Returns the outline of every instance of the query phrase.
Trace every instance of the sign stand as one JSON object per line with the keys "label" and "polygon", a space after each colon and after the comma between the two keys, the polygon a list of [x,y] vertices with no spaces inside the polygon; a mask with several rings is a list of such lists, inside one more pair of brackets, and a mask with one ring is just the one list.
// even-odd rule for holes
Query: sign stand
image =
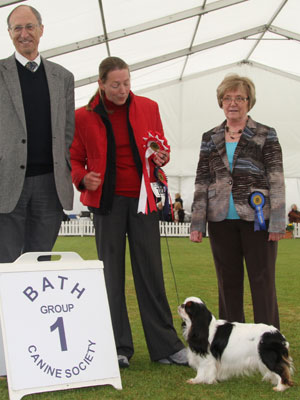
{"label": "sign stand", "polygon": [[[20,400],[23,396],[35,393],[109,384],[118,389],[122,389],[120,374],[111,321],[103,272],[103,265],[101,261],[84,261],[77,253],[67,252],[53,253],[25,253],[13,263],[0,265],[0,279],[1,323],[9,394],[10,400]],[[56,261],[38,261],[39,256],[52,255],[61,257]],[[0,359],[0,373],[5,373],[4,361]]]}
{"label": "sign stand", "polygon": [[1,324],[0,325],[0,377],[6,376],[5,358],[3,344],[3,339],[2,335]]}

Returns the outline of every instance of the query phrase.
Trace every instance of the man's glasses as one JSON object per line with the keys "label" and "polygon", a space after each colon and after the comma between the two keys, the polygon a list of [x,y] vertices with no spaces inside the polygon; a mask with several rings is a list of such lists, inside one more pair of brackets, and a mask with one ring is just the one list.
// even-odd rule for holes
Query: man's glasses
{"label": "man's glasses", "polygon": [[249,97],[244,97],[238,96],[234,98],[227,96],[222,99],[222,103],[226,104],[230,104],[232,102],[236,102],[234,103],[240,104],[247,101],[248,99],[249,101]]}
{"label": "man's glasses", "polygon": [[40,25],[36,24],[26,24],[25,26],[19,25],[18,25],[8,28],[15,34],[21,33],[23,29],[30,33],[35,31],[35,29]]}

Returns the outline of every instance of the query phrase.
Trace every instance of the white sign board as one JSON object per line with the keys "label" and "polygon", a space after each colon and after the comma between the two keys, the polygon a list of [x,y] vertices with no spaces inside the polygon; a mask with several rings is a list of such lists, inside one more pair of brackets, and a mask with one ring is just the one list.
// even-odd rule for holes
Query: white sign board
{"label": "white sign board", "polygon": [[84,261],[75,253],[59,253],[61,260],[55,261],[38,262],[36,258],[44,253],[26,253],[13,264],[0,264],[0,288],[2,329],[10,398],[13,400],[22,398],[25,394],[78,387],[111,384],[118,389],[122,388],[104,280],[102,263],[98,261]]}

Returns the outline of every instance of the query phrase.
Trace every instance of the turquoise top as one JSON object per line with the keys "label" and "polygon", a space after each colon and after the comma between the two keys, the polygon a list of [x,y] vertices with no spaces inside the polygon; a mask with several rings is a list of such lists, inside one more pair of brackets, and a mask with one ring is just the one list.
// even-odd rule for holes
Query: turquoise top
{"label": "turquoise top", "polygon": [[[237,146],[237,142],[227,142],[226,145],[226,151],[229,163],[230,169],[232,171],[233,162],[233,158],[235,150]],[[232,193],[230,195],[229,203],[229,207],[226,219],[240,219],[239,215],[237,213],[234,203]]]}

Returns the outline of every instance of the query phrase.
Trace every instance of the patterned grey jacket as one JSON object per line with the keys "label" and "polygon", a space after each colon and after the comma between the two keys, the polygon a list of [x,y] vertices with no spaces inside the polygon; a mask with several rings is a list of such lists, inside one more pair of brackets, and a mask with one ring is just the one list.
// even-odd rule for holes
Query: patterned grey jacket
{"label": "patterned grey jacket", "polygon": [[266,201],[263,210],[264,218],[269,221],[269,232],[285,232],[285,188],[282,161],[282,153],[275,129],[256,122],[249,117],[247,123],[236,148],[233,160],[233,168],[231,173],[226,152],[225,137],[224,133],[226,120],[219,126],[203,134],[198,165],[196,175],[191,230],[205,232],[206,221],[221,221],[226,218],[229,206],[229,198],[232,190],[234,202],[239,217],[243,220],[254,221],[255,212],[248,202],[250,194],[257,190],[263,193]]}

